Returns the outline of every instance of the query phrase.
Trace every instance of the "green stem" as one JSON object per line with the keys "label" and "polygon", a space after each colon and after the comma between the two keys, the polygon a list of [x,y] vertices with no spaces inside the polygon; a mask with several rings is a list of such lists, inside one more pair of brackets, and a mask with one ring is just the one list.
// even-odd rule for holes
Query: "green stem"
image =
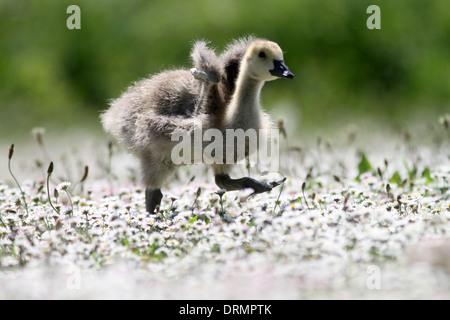
{"label": "green stem", "polygon": [[71,208],[72,214],[73,216],[73,205],[70,194],[69,193],[67,190],[64,190],[68,197]]}
{"label": "green stem", "polygon": [[49,181],[51,174],[53,170],[53,162],[51,162],[48,170],[47,171],[47,188],[48,200],[51,206],[55,212],[60,213],[53,205],[51,199],[51,195],[49,189]]}
{"label": "green stem", "polygon": [[24,202],[25,209],[27,213],[28,215],[29,213],[27,203],[25,197],[25,195],[18,181],[14,175],[11,169],[11,159],[13,154],[14,148],[14,144],[12,144],[10,148],[8,160],[8,169],[15,182],[19,189],[21,193],[23,202]]}
{"label": "green stem", "polygon": [[284,187],[284,182],[280,188],[280,191],[276,201],[275,200],[275,205],[273,210],[274,214],[277,206],[280,208],[280,216],[281,214],[281,209],[280,202],[279,200]]}
{"label": "green stem", "polygon": [[312,210],[310,208],[307,200],[305,194],[306,183],[304,182],[302,185],[302,193],[306,204],[309,212],[310,211]]}
{"label": "green stem", "polygon": [[0,216],[0,221],[5,228],[7,227],[3,220],[2,220]]}

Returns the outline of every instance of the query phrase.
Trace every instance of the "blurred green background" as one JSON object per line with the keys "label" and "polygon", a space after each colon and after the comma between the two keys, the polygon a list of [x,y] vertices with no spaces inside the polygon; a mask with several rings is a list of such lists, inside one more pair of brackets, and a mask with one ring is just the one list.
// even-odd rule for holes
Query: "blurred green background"
{"label": "blurred green background", "polygon": [[[296,75],[294,81],[280,80],[266,85],[261,99],[268,110],[278,109],[286,112],[286,118],[300,130],[325,129],[366,118],[390,126],[403,125],[427,120],[435,121],[439,115],[450,110],[450,0],[387,0],[383,1],[347,0],[250,1],[196,0],[157,1],[141,0],[87,0],[83,1],[43,0],[0,0],[0,133],[3,138],[18,134],[28,134],[33,127],[41,126],[54,129],[75,128],[91,128],[102,130],[97,117],[108,105],[108,100],[118,97],[132,82],[167,68],[178,67],[190,67],[189,54],[193,39],[208,39],[220,52],[231,39],[251,34],[278,42],[285,52],[286,63]],[[381,30],[370,30],[366,27],[367,7],[375,3],[381,8]],[[67,6],[77,4],[81,10],[81,30],[69,30],[66,26]]]}

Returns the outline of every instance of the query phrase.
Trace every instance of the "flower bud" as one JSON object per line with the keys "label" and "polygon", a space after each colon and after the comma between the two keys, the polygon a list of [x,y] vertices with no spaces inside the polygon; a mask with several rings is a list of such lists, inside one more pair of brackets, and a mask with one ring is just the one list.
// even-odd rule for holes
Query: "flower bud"
{"label": "flower bud", "polygon": [[8,157],[10,161],[12,157],[14,152],[14,144],[12,144],[9,149],[9,152]]}
{"label": "flower bud", "polygon": [[50,164],[47,171],[48,175],[52,175],[51,174],[53,171],[53,162],[50,162]]}

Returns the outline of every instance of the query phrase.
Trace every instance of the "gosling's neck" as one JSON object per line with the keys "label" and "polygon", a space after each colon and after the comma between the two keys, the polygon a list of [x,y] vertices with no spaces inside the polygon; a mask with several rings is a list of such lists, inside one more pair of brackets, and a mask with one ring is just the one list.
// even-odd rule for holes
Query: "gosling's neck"
{"label": "gosling's neck", "polygon": [[237,80],[235,93],[233,95],[226,113],[226,127],[233,129],[243,129],[244,131],[250,128],[256,129],[260,128],[260,117],[261,113],[260,98],[261,90],[264,84],[264,81],[257,80],[249,76],[245,69],[239,75]]}

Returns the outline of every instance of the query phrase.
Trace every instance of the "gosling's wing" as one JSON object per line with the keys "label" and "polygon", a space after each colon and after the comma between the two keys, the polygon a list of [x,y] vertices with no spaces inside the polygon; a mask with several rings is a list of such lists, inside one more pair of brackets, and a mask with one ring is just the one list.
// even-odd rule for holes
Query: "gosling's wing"
{"label": "gosling's wing", "polygon": [[216,54],[214,50],[209,48],[206,41],[202,40],[195,42],[193,48],[191,52],[191,58],[195,68],[207,74],[208,81],[214,83],[218,83],[221,77],[222,69],[222,63],[220,59]]}

